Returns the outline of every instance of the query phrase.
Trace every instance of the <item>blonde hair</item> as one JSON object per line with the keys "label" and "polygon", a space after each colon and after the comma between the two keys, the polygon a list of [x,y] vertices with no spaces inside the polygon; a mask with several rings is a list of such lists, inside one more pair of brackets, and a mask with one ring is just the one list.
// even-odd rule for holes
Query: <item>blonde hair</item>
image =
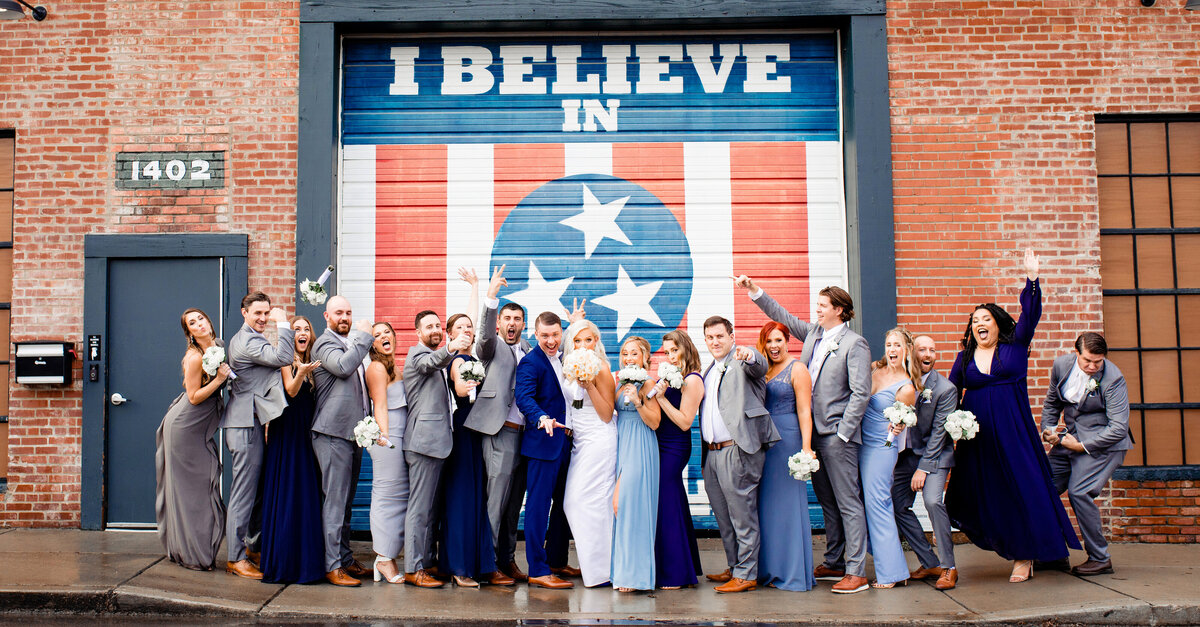
{"label": "blonde hair", "polygon": [[[895,327],[885,333],[885,344],[888,337],[892,335],[898,335],[905,348],[905,354],[903,366],[918,393],[924,388],[921,383],[922,373],[919,363],[914,359],[915,351],[914,339],[910,332],[903,327]],[[887,368],[886,348],[885,355],[872,364],[876,368]]]}
{"label": "blonde hair", "polygon": [[585,319],[582,319],[570,324],[565,331],[563,346],[564,356],[568,354],[574,350],[574,340],[577,335],[585,329],[589,329],[595,334],[597,341],[593,351],[603,360],[607,362],[608,360],[598,327],[592,322]]}
{"label": "blonde hair", "polygon": [[642,352],[643,359],[640,365],[642,368],[649,369],[650,365],[651,352],[649,343],[646,339],[639,336],[629,336],[621,345],[621,352],[623,352],[626,345],[630,343],[634,343],[638,345]]}

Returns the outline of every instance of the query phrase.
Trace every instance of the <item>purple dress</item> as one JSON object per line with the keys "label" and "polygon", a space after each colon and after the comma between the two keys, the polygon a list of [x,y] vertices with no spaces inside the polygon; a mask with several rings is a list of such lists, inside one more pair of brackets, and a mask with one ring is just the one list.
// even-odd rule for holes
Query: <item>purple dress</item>
{"label": "purple dress", "polygon": [[[692,446],[691,431],[682,430],[664,414],[659,427],[654,433],[657,439],[660,459],[658,511],[655,539],[656,577],[658,587],[696,586],[700,563],[696,538],[683,477],[683,473],[690,459]],[[676,408],[681,405],[682,391],[668,387],[663,394]],[[700,376],[697,372],[686,376]]]}
{"label": "purple dress", "polygon": [[1069,557],[1067,547],[1081,548],[1051,478],[1050,469],[1031,410],[1027,387],[1029,345],[1041,313],[1041,290],[1037,281],[1028,281],[1020,297],[1022,313],[1015,327],[1012,342],[997,344],[989,374],[980,373],[973,360],[965,365],[960,351],[949,378],[960,389],[966,389],[961,408],[973,412],[981,428],[975,438],[958,442],[955,448],[956,465],[952,473],[945,500],[947,511],[953,525],[963,531],[974,544],[1010,560],[1031,560],[1051,561]]}

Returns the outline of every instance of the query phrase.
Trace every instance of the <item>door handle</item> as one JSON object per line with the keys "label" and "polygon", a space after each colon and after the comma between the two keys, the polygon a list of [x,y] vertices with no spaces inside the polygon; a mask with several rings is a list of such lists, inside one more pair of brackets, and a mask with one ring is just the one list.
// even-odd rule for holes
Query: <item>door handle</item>
{"label": "door handle", "polygon": [[111,397],[111,402],[114,406],[118,406],[127,402],[128,400],[119,393],[113,393]]}

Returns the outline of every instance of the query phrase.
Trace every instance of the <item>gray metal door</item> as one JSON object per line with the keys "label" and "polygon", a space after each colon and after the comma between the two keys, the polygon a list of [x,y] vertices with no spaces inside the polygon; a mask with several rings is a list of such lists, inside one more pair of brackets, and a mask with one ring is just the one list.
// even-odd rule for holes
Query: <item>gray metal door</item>
{"label": "gray metal door", "polygon": [[[181,363],[187,343],[178,318],[188,307],[200,307],[212,320],[218,335],[222,335],[222,258],[214,257],[186,258],[110,259],[108,266],[107,322],[108,366],[106,464],[107,527],[154,527],[155,523],[155,433],[170,403],[183,391]],[[115,395],[127,400],[118,404],[111,402]]]}

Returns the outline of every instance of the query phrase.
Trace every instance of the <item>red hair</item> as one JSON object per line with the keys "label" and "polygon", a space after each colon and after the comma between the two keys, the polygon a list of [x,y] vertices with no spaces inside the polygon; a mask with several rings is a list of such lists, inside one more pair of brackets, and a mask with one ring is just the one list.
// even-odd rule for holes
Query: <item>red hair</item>
{"label": "red hair", "polygon": [[786,326],[776,321],[769,321],[764,325],[760,331],[757,344],[757,350],[765,356],[767,352],[766,347],[767,340],[770,334],[775,331],[780,331],[784,337],[785,343],[789,342],[791,338],[790,332]]}

